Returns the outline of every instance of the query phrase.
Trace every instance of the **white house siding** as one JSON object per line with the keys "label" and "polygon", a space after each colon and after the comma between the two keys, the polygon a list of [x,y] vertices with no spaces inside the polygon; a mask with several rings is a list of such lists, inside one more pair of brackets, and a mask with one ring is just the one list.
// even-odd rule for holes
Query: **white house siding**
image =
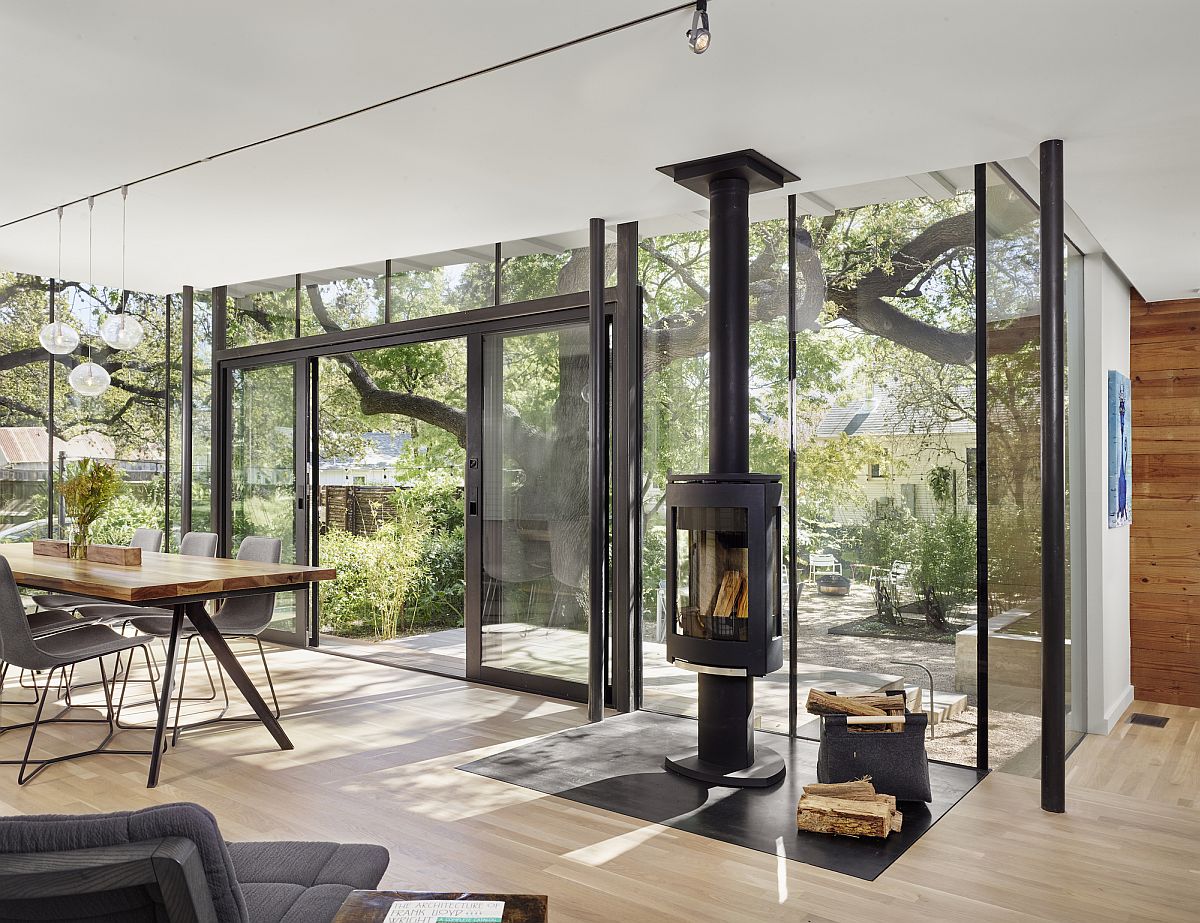
{"label": "white house siding", "polygon": [[[891,471],[887,462],[881,464],[881,477],[871,477],[867,465],[860,469],[855,479],[862,500],[845,504],[835,511],[835,519],[840,522],[864,522],[874,518],[877,503],[891,499],[896,507],[906,506],[908,497],[914,501],[914,514],[923,519],[931,519],[941,510],[963,513],[973,509],[968,500],[968,451],[975,448],[974,433],[953,433],[938,437],[941,447],[922,447],[922,439],[914,436],[877,436],[873,437],[890,450]],[[955,498],[941,505],[935,500],[928,478],[930,472],[937,467],[946,467],[953,471]]]}

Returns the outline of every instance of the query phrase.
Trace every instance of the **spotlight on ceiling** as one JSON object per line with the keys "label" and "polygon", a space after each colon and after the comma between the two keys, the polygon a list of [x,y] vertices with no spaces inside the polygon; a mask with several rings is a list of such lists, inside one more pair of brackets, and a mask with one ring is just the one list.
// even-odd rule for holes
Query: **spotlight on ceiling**
{"label": "spotlight on ceiling", "polygon": [[711,35],[709,19],[707,8],[707,0],[698,0],[693,16],[692,27],[686,33],[689,45],[695,54],[703,54],[708,48],[711,42]]}

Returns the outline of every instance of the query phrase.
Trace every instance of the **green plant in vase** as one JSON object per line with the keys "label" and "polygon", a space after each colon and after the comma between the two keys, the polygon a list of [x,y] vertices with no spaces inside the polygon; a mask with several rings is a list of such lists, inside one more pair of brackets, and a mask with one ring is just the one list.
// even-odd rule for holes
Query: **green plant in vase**
{"label": "green plant in vase", "polygon": [[122,474],[115,466],[93,459],[84,459],[69,465],[67,475],[60,488],[67,516],[73,521],[69,541],[69,553],[72,559],[85,559],[89,533],[93,523],[103,514],[107,507],[120,493]]}

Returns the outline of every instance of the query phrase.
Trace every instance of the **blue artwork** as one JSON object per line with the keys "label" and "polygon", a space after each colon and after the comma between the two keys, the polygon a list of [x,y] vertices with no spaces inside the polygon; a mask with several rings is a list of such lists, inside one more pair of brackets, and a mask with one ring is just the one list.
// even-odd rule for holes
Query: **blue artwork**
{"label": "blue artwork", "polygon": [[1131,424],[1130,379],[1119,372],[1110,369],[1108,376],[1108,526],[1113,529],[1132,523],[1131,497]]}

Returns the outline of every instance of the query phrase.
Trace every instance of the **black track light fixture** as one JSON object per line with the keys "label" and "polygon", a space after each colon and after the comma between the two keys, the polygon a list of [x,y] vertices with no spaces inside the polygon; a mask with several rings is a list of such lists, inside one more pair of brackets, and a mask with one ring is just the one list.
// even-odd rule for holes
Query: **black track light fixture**
{"label": "black track light fixture", "polygon": [[707,8],[707,0],[698,0],[693,16],[692,25],[686,34],[690,47],[695,54],[703,54],[708,48],[711,42],[711,35],[709,19]]}

